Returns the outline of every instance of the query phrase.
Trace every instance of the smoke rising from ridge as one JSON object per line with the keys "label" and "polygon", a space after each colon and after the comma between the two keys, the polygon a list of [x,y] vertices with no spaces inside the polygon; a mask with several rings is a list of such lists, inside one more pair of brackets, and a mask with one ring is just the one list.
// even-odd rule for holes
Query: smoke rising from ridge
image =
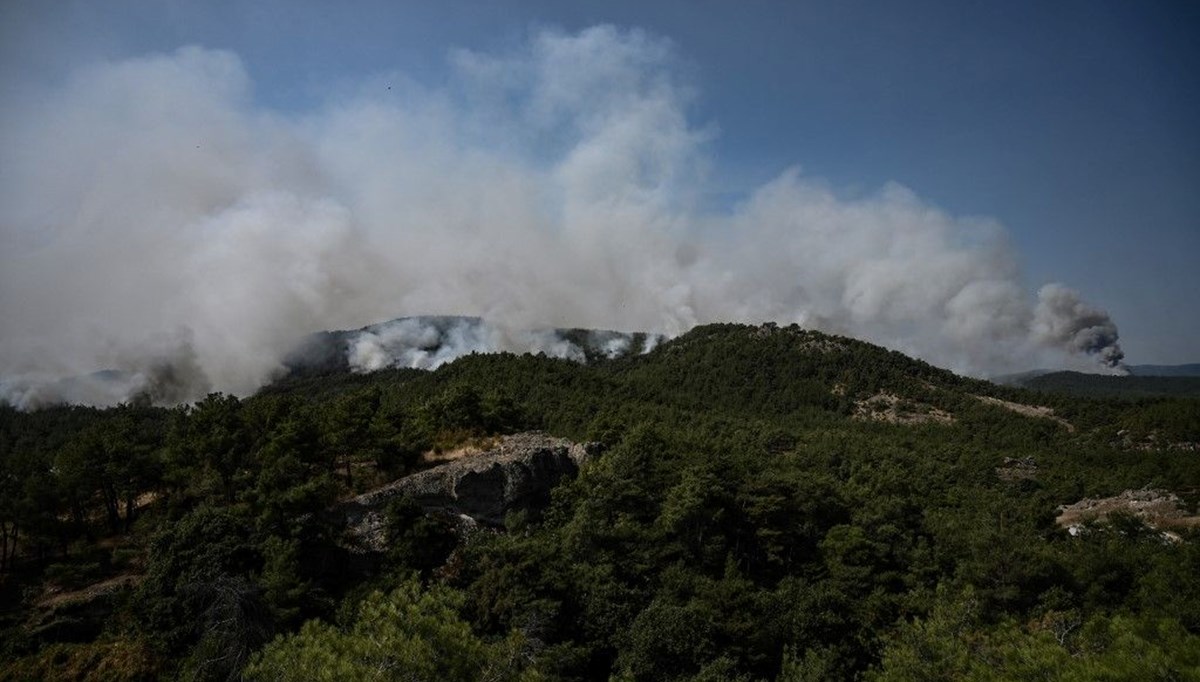
{"label": "smoke rising from ridge", "polygon": [[[3,105],[0,147],[6,161],[0,187],[0,373],[8,401],[27,406],[45,383],[110,367],[136,376],[142,364],[174,368],[168,400],[196,397],[209,389],[248,393],[278,373],[283,356],[304,334],[414,314],[480,314],[498,333],[462,343],[479,349],[545,350],[552,341],[522,331],[554,325],[677,334],[706,321],[791,322],[878,342],[962,372],[977,374],[1027,367],[1040,353],[1090,354],[1113,366],[1121,361],[1115,324],[1064,286],[1048,285],[1035,303],[999,225],[989,220],[950,216],[897,184],[849,200],[791,168],[726,210],[704,206],[712,127],[688,121],[692,90],[677,77],[671,43],[643,33],[600,26],[571,35],[546,30],[509,55],[454,52],[450,82],[431,89],[394,72],[365,79],[358,90],[302,115],[287,115],[255,105],[251,80],[234,53],[190,47],[168,54],[90,65],[41,99]],[[413,330],[395,329],[351,349],[361,368],[379,367]]]}
{"label": "smoke rising from ridge", "polygon": [[1122,363],[1124,354],[1118,343],[1118,332],[1115,324],[1104,311],[1093,308],[1082,301],[1078,293],[1059,284],[1048,284],[1039,291],[1033,326],[1033,334],[1045,343],[1065,347],[1075,352],[1094,355],[1106,366],[1125,372]]}

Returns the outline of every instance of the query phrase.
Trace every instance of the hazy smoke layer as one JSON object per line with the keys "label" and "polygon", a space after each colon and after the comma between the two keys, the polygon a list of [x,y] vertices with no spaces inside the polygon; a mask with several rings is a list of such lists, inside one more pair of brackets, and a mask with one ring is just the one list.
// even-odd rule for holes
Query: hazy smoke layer
{"label": "hazy smoke layer", "polygon": [[[508,331],[559,326],[678,333],[706,321],[790,321],[873,340],[969,374],[1029,367],[1048,346],[1067,353],[1093,353],[1111,365],[1121,358],[1112,321],[1059,285],[1046,287],[1035,304],[997,224],[949,216],[898,185],[850,200],[790,169],[731,209],[704,206],[710,128],[688,122],[689,89],[676,78],[670,43],[643,34],[599,26],[573,36],[544,31],[518,52],[496,56],[463,51],[452,54],[453,78],[436,88],[419,85],[399,74],[378,75],[304,116],[274,112],[255,104],[251,84],[236,55],[192,47],[169,54],[89,66],[46,96],[0,105],[0,320],[0,371],[10,402],[37,404],[53,381],[111,367],[167,401],[215,390],[245,393],[268,381],[295,340],[313,330],[352,327],[405,314],[482,315],[498,333],[461,339],[463,348],[533,350],[553,341]],[[396,328],[361,339],[352,350],[355,367],[392,363],[420,330]],[[446,358],[412,355],[411,364],[433,366]]]}

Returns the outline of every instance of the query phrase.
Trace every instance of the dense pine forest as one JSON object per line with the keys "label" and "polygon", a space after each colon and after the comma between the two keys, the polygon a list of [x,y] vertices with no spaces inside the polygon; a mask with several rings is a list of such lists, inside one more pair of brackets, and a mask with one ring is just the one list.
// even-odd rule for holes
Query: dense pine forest
{"label": "dense pine forest", "polygon": [[[1200,525],[1193,523],[1200,494],[1200,398],[1158,397],[1117,400],[1008,388],[965,378],[870,344],[789,327],[710,324],[639,355],[584,364],[541,356],[470,355],[433,371],[330,372],[285,378],[245,399],[219,394],[173,409],[134,402],[106,410],[66,406],[25,413],[0,407],[0,680],[68,680],[790,680],[1200,679]],[[596,445],[597,456],[554,490],[547,505],[467,533],[405,499],[389,507],[386,552],[362,555],[339,544],[330,505],[436,463],[437,455],[529,429]],[[1170,528],[1121,509],[1068,528],[1056,522],[1061,506],[1145,489],[1178,496],[1179,509]]]}

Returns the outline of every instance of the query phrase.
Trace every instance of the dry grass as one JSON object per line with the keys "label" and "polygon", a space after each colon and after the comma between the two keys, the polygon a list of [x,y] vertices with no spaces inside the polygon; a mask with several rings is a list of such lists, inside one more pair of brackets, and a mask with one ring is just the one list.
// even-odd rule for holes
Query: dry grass
{"label": "dry grass", "polygon": [[421,461],[423,465],[436,465],[478,455],[496,447],[500,440],[498,437],[481,437],[468,440],[451,449],[435,449],[427,451],[421,455]]}
{"label": "dry grass", "polygon": [[1188,514],[1178,496],[1168,491],[1149,489],[1137,490],[1128,490],[1116,496],[1096,499],[1086,498],[1070,505],[1060,506],[1056,523],[1065,528],[1077,527],[1089,522],[1104,522],[1109,514],[1120,512],[1134,515],[1150,526],[1158,530],[1179,529],[1200,526],[1200,516]]}
{"label": "dry grass", "polygon": [[1070,432],[1075,432],[1075,427],[1063,418],[1056,416],[1052,408],[1041,406],[1031,406],[986,396],[974,396],[979,400],[987,404],[997,406],[1028,417],[1048,419],[1056,422],[1063,426]]}

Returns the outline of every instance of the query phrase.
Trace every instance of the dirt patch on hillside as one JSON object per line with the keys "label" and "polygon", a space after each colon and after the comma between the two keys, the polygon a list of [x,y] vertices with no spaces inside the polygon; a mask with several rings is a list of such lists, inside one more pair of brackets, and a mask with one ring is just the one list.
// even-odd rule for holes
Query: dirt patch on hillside
{"label": "dirt patch on hillside", "polygon": [[144,576],[133,574],[126,574],[110,578],[87,586],[81,589],[73,590],[49,589],[35,602],[35,606],[42,609],[54,609],[65,605],[92,601],[127,588],[135,587],[140,582]]}
{"label": "dirt patch on hillside", "polygon": [[1074,536],[1087,522],[1104,522],[1110,514],[1118,512],[1132,514],[1154,529],[1165,532],[1190,528],[1200,527],[1200,516],[1189,514],[1184,507],[1181,499],[1172,492],[1154,489],[1126,490],[1117,496],[1096,499],[1086,498],[1073,504],[1060,506],[1056,524],[1068,529]]}
{"label": "dirt patch on hillside", "polygon": [[949,424],[955,421],[954,416],[948,412],[927,404],[903,398],[891,393],[881,392],[857,402],[853,417],[859,419],[905,425],[913,425],[926,423]]}
{"label": "dirt patch on hillside", "polygon": [[1028,417],[1048,419],[1057,422],[1070,432],[1075,432],[1075,426],[1055,414],[1052,408],[1041,406],[1031,406],[987,396],[974,396],[979,400],[984,403],[1000,407]]}

